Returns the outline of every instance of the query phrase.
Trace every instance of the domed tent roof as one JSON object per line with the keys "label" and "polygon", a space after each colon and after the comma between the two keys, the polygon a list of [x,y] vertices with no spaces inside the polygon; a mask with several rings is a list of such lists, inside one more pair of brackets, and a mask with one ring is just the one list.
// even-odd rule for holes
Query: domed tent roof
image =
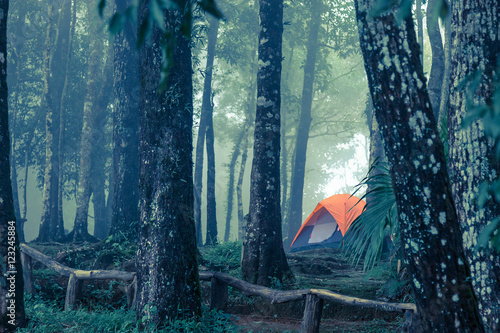
{"label": "domed tent roof", "polygon": [[327,198],[318,203],[314,210],[304,222],[295,237],[290,247],[290,252],[294,252],[321,247],[331,247],[336,248],[341,245],[343,237],[351,224],[362,212],[366,202],[356,197],[349,194],[338,194]]}

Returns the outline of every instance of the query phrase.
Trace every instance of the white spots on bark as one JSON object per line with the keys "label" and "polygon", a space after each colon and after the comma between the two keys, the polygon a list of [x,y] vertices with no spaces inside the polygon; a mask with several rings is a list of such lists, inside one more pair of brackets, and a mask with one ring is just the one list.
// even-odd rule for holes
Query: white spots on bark
{"label": "white spots on bark", "polygon": [[452,299],[454,302],[458,302],[459,300],[459,296],[456,294],[455,293],[452,297]]}
{"label": "white spots on bark", "polygon": [[430,230],[431,234],[436,235],[438,235],[438,230],[433,226],[431,226]]}
{"label": "white spots on bark", "polygon": [[444,225],[446,222],[446,212],[440,212],[439,215],[439,222]]}
{"label": "white spots on bark", "polygon": [[421,285],[419,281],[415,278],[414,277],[413,281],[415,288],[419,290],[421,289]]}
{"label": "white spots on bark", "polygon": [[[262,96],[259,96],[257,100],[257,105],[260,106],[267,108],[268,107],[274,106],[274,102],[269,100],[266,100],[266,98]],[[270,118],[272,118],[272,113],[271,116]],[[269,113],[268,116],[269,118]]]}
{"label": "white spots on bark", "polygon": [[270,65],[270,61],[263,62],[260,58],[258,61],[258,65],[259,69],[261,69]]}

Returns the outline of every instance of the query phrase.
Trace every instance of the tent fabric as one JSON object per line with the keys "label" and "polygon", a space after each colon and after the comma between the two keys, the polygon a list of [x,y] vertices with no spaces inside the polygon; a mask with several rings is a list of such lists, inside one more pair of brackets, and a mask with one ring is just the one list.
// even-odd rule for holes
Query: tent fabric
{"label": "tent fabric", "polygon": [[342,242],[342,239],[351,224],[362,212],[366,202],[356,197],[349,194],[338,194],[325,199],[318,203],[314,210],[304,222],[295,237],[290,247],[290,251],[294,252],[298,250],[303,250],[314,247],[339,247]]}

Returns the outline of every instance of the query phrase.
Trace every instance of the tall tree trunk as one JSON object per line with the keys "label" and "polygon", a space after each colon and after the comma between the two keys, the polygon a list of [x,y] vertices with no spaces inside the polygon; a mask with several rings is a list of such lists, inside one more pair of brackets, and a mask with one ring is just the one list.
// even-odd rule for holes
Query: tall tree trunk
{"label": "tall tree trunk", "polygon": [[232,215],[233,207],[234,189],[235,171],[238,158],[240,155],[243,148],[243,142],[245,137],[247,133],[247,129],[245,125],[235,143],[235,147],[231,157],[231,160],[229,166],[229,175],[228,188],[227,205],[226,218],[224,238],[224,242],[228,242],[230,235],[230,227]]}
{"label": "tall tree trunk", "polygon": [[242,194],[242,186],[244,174],[247,155],[249,131],[254,120],[253,114],[255,109],[256,91],[256,83],[255,76],[257,68],[257,44],[255,44],[255,48],[253,52],[253,59],[252,64],[250,67],[250,84],[248,96],[248,106],[242,131],[235,144],[235,147],[230,164],[230,173],[228,191],[228,209],[226,217],[226,229],[224,239],[224,241],[228,241],[230,232],[230,228],[229,227],[232,213],[235,170],[238,157],[242,154],[240,169],[236,187],[237,197],[238,234],[237,235],[237,240],[242,240],[241,233],[241,227],[243,219]]}
{"label": "tall tree trunk", "polygon": [[[444,34],[444,69],[439,110],[438,126],[442,126],[441,125],[445,119],[447,123],[447,119],[449,104],[450,81],[451,61],[451,14],[443,20],[445,33]],[[451,12],[453,4],[449,1],[445,0],[446,1]]]}
{"label": "tall tree trunk", "polygon": [[24,293],[23,272],[21,264],[19,242],[16,231],[16,219],[13,202],[9,157],[10,153],[10,146],[8,116],[7,62],[7,20],[9,5],[9,0],[0,0],[0,7],[0,41],[0,86],[0,143],[0,176],[0,246],[3,262],[0,266],[0,332],[13,332],[19,327],[25,327],[26,321],[24,307]]}
{"label": "tall tree trunk", "polygon": [[77,193],[76,194],[76,215],[73,230],[68,236],[68,240],[75,242],[85,241],[93,239],[88,232],[88,216],[90,197],[92,193],[91,186],[91,154],[94,141],[94,135],[98,134],[96,130],[96,123],[97,109],[96,96],[98,92],[98,80],[103,52],[102,53],[103,43],[102,35],[98,34],[96,13],[94,5],[89,3],[87,7],[87,19],[89,20],[90,34],[90,38],[88,64],[86,79],[86,88],[83,115],[83,124],[81,138],[81,146]]}
{"label": "tall tree trunk", "polygon": [[[288,100],[291,98],[284,98],[282,102],[281,123],[281,181],[282,185],[281,202],[282,230],[288,229],[288,215],[284,213],[288,212],[288,185],[289,181],[288,174],[288,160],[289,162],[286,136],[287,128],[287,122],[289,107],[292,103]],[[283,84],[283,92],[282,96],[290,96],[291,92],[289,88],[289,78],[292,71],[292,64],[294,52],[294,47],[291,47],[286,73],[284,79],[282,80]]]}
{"label": "tall tree trunk", "polygon": [[246,226],[243,208],[243,198],[242,191],[244,176],[246,168],[246,164],[248,155],[248,143],[249,133],[247,133],[242,144],[243,151],[242,152],[241,157],[239,174],[236,188],[237,196],[237,203],[238,225],[238,240],[244,241],[246,231]]}
{"label": "tall tree trunk", "polygon": [[470,271],[466,261],[443,150],[428,96],[422,67],[418,58],[418,49],[412,17],[407,17],[399,23],[393,10],[376,17],[370,15],[377,0],[355,0],[356,12],[361,46],[375,113],[384,141],[385,150],[391,167],[390,171],[396,198],[402,243],[417,310],[416,329],[425,332],[484,332],[470,280]]}
{"label": "tall tree trunk", "polygon": [[441,0],[428,0],[426,16],[427,28],[432,54],[432,59],[431,70],[428,83],[428,92],[435,118],[437,121],[439,118],[441,91],[443,82],[445,62],[445,58],[439,23],[439,10],[438,5]]}
{"label": "tall tree trunk", "polygon": [[[494,333],[500,331],[500,256],[484,249],[479,250],[475,249],[479,235],[487,224],[500,215],[500,206],[491,196],[483,208],[477,202],[478,190],[482,183],[494,179],[500,171],[500,167],[495,158],[495,146],[485,135],[482,121],[477,121],[464,129],[463,120],[474,105],[491,104],[496,88],[493,81],[498,74],[498,63],[500,51],[500,0],[476,0],[472,1],[454,1],[451,21],[452,33],[450,104],[448,117],[449,131],[449,162],[453,193],[463,234],[463,242],[466,252],[466,256],[471,268],[473,286],[479,301],[479,307],[485,326]],[[479,74],[479,86],[463,87],[463,82],[467,82],[467,76]]]}
{"label": "tall tree trunk", "polygon": [[210,245],[216,244],[218,235],[216,213],[215,186],[215,163],[214,140],[213,117],[212,88],[213,65],[215,56],[215,51],[219,22],[216,18],[209,16],[210,21],[207,52],[207,61],[205,73],[204,88],[202,99],[201,113],[206,115],[206,129],[207,167],[207,230],[205,244]]}
{"label": "tall tree trunk", "polygon": [[280,96],[283,20],[283,1],[260,0],[260,25],[258,55],[259,59],[259,67],[257,79],[257,106],[255,122],[254,145],[254,152],[252,164],[250,198],[250,215],[244,243],[242,261],[242,269],[243,277],[249,282],[269,286],[274,278],[282,281],[293,276],[288,265],[283,248],[282,240],[280,198],[280,107],[281,103]]}
{"label": "tall tree trunk", "polygon": [[[383,145],[382,137],[378,123],[376,119],[373,107],[373,103],[370,94],[368,97],[365,113],[367,114],[369,133],[370,131],[369,147],[368,166],[372,167],[376,161],[379,162],[387,162]],[[378,194],[372,193],[373,187],[372,183],[368,183],[366,193],[367,193],[366,202],[366,209],[370,208],[373,198]],[[376,168],[374,168],[369,175],[371,177],[376,175],[381,172]]]}
{"label": "tall tree trunk", "polygon": [[61,230],[58,220],[58,198],[57,200],[58,190],[58,153],[57,146],[59,134],[59,115],[54,108],[53,99],[52,80],[50,76],[52,72],[51,55],[53,35],[54,33],[53,22],[55,14],[53,9],[54,4],[48,3],[48,22],[45,37],[45,47],[43,57],[43,77],[42,110],[45,109],[45,129],[46,133],[45,138],[45,162],[44,181],[42,203],[42,210],[40,227],[37,241],[42,242],[57,240],[64,234],[64,230]]}
{"label": "tall tree trunk", "polygon": [[[241,146],[242,148],[239,174],[236,187],[237,197],[238,230],[238,238],[240,241],[244,241],[246,225],[243,208],[243,199],[242,190],[248,155],[248,150],[249,140],[251,133],[251,128],[254,121],[254,111],[256,108],[256,80],[252,80],[252,84],[250,85],[248,109],[245,122],[245,132]],[[252,66],[252,74],[256,72],[253,69],[256,66]],[[257,63],[254,60],[254,65]]]}
{"label": "tall tree trunk", "polygon": [[[166,30],[170,35],[174,44],[172,57],[169,61],[169,72],[163,92],[158,92],[162,60],[161,41],[163,37],[161,31],[155,26],[151,32],[150,43],[144,44],[141,48],[139,56],[139,72],[141,85],[140,116],[140,214],[137,260],[137,305],[136,312],[141,330],[151,324],[162,325],[179,316],[186,317],[201,315],[201,299],[197,257],[196,235],[193,220],[193,196],[192,143],[193,110],[192,97],[192,73],[191,54],[189,37],[183,36],[180,27],[186,15],[190,15],[192,1],[184,1],[179,8],[165,11]],[[149,1],[142,1],[139,10],[139,26],[148,15]]]}
{"label": "tall tree trunk", "polygon": [[303,193],[305,175],[306,157],[310,126],[312,120],[311,115],[312,103],[314,92],[313,88],[315,71],[315,67],[318,44],[318,34],[321,21],[321,16],[322,12],[319,0],[313,4],[311,11],[311,18],[309,24],[309,31],[306,60],[304,68],[304,76],[301,107],[301,113],[298,127],[294,154],[295,158],[293,166],[293,177],[291,180],[290,205],[290,213],[288,217],[288,235],[285,244],[285,248],[288,249],[302,223],[302,215]]}
{"label": "tall tree trunk", "polygon": [[[139,212],[138,208],[139,200],[139,167],[138,163],[139,131],[139,111],[140,85],[138,71],[138,59],[136,50],[137,38],[137,26],[132,22],[127,20],[120,34],[115,36],[114,46],[114,101],[113,124],[113,176],[112,197],[112,214],[110,232],[111,236],[122,232],[127,238],[136,239],[137,235],[137,224],[139,220]],[[132,0],[115,0],[117,11],[122,13],[132,4]]]}
{"label": "tall tree trunk", "polygon": [[422,0],[416,0],[416,10],[417,32],[417,41],[420,47],[419,50],[420,61],[422,65],[422,69],[424,64],[423,59],[424,46],[423,35],[423,18],[421,4],[422,6]]}
{"label": "tall tree trunk", "polygon": [[64,71],[64,76],[61,95],[60,94],[59,107],[59,140],[58,144],[59,158],[58,167],[59,165],[58,180],[58,223],[64,231],[63,208],[63,200],[65,179],[64,176],[64,164],[65,152],[67,149],[64,144],[65,124],[65,112],[67,92],[69,84],[69,79],[70,73],[69,68],[71,61],[73,40],[76,27],[76,15],[77,9],[76,3],[72,5],[72,0],[67,0],[64,5],[68,7],[66,10],[71,11],[71,20],[70,31],[68,35],[67,49],[65,51],[65,57],[66,61]]}
{"label": "tall tree trunk", "polygon": [[10,157],[11,175],[14,208],[16,217],[18,237],[21,243],[25,242],[23,225],[24,226],[25,219],[21,217],[21,212],[19,194],[19,187],[17,155],[17,127],[19,112],[19,83],[20,71],[22,70],[20,65],[24,41],[22,37],[26,18],[26,6],[21,6],[18,16],[18,20],[13,31],[14,40],[10,42],[12,46],[11,61],[13,64],[8,72],[9,75],[8,82],[9,87],[13,87],[13,92],[10,97],[10,123],[9,127],[10,131],[11,147]]}
{"label": "tall tree trunk", "polygon": [[106,206],[105,186],[107,157],[106,152],[106,146],[108,139],[108,134],[106,131],[106,125],[110,115],[108,111],[108,106],[111,100],[111,94],[108,93],[113,90],[113,64],[114,60],[113,51],[113,46],[109,46],[105,65],[101,77],[102,82],[96,101],[96,107],[94,111],[94,133],[92,141],[91,164],[91,175],[92,179],[91,184],[93,194],[94,222],[94,236],[100,239],[105,239],[108,235],[110,223],[108,217]]}

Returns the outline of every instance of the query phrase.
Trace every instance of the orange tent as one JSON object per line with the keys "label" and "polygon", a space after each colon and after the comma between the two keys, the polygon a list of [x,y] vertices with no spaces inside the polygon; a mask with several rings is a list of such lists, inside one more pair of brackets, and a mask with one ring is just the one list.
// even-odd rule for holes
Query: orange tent
{"label": "orange tent", "polygon": [[290,247],[290,251],[293,252],[320,247],[331,247],[336,248],[341,245],[343,237],[351,224],[362,212],[366,202],[354,196],[347,194],[338,194],[325,199],[320,202],[302,225],[295,237]]}

